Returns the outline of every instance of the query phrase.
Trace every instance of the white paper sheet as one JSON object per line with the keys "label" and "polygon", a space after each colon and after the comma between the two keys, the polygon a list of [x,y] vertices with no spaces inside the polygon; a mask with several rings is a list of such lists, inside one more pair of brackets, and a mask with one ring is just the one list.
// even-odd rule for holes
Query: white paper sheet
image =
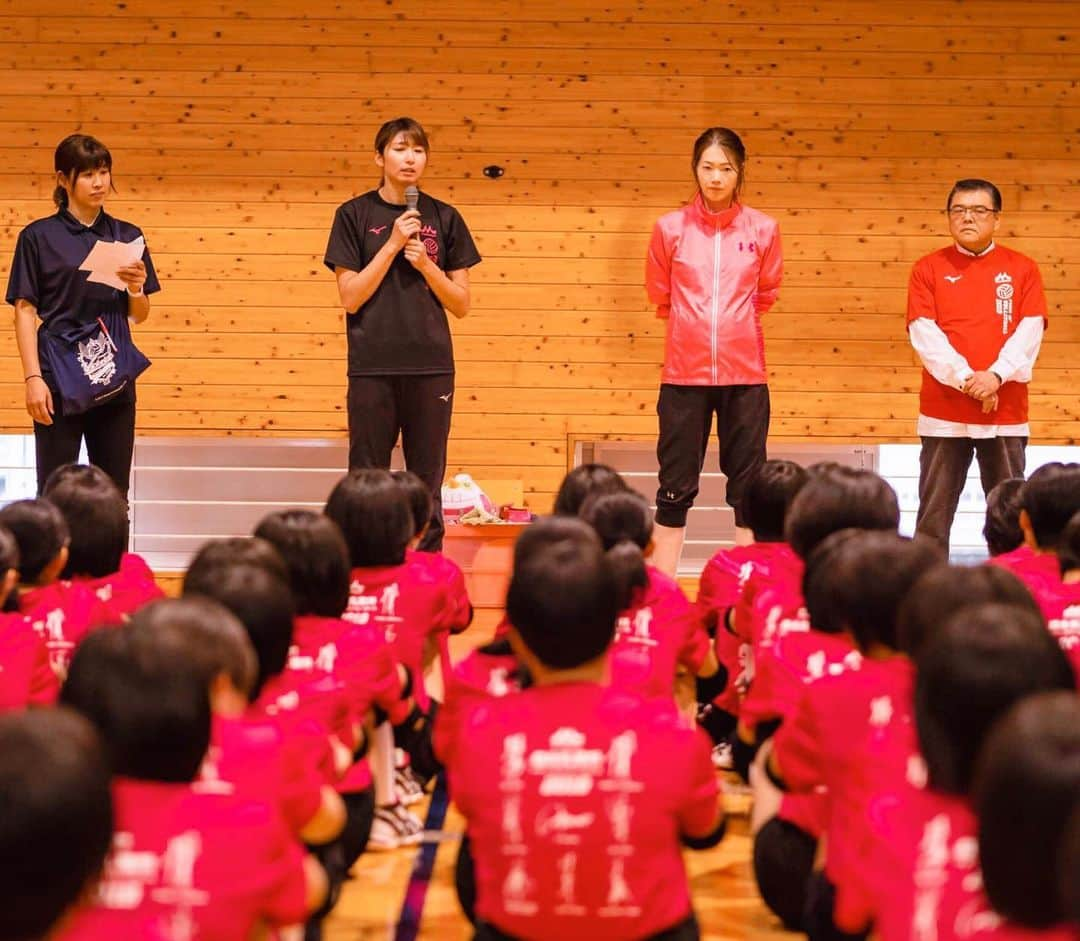
{"label": "white paper sheet", "polygon": [[89,272],[88,281],[107,285],[122,290],[126,289],[126,284],[117,276],[116,271],[141,259],[145,249],[145,239],[141,236],[129,243],[97,241],[80,266],[80,269]]}

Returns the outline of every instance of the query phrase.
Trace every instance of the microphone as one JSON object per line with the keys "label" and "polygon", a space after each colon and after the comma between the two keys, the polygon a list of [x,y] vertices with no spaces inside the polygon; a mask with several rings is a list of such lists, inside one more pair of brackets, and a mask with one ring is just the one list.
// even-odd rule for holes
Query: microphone
{"label": "microphone", "polygon": [[419,191],[415,185],[409,185],[404,192],[406,202],[407,210],[416,210],[418,206]]}

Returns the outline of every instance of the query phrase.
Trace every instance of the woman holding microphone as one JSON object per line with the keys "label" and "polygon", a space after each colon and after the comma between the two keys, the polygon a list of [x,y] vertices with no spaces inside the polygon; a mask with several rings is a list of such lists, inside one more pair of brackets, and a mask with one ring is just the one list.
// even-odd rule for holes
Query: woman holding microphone
{"label": "woman holding microphone", "polygon": [[349,468],[389,468],[394,444],[400,431],[406,466],[419,476],[431,490],[434,506],[430,526],[418,548],[440,551],[444,532],[441,499],[454,388],[454,361],[447,312],[463,318],[470,307],[469,269],[481,260],[465,221],[453,207],[418,191],[428,160],[428,137],[414,119],[402,117],[384,123],[375,137],[375,162],[383,174],[379,187],[341,205],[336,212],[324,260],[336,277],[340,300],[347,314]]}
{"label": "woman holding microphone", "polygon": [[761,317],[777,299],[782,272],[782,258],[777,221],[739,202],[746,161],[745,147],[734,130],[713,126],[695,140],[691,164],[698,190],[689,204],[660,218],[654,227],[647,257],[646,280],[648,295],[667,324],[664,362],[657,408],[659,421],[658,458],[660,467],[655,520],[653,565],[674,576],[681,554],[687,515],[697,494],[714,412],[717,418],[720,467],[727,479],[727,503],[735,510],[736,542],[750,542],[740,506],[745,488],[765,460],[770,408]]}

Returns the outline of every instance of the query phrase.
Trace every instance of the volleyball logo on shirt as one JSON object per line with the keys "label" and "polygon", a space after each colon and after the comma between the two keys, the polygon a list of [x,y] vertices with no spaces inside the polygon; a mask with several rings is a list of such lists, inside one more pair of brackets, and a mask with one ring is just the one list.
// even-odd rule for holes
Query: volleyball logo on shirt
{"label": "volleyball logo on shirt", "polygon": [[996,314],[1002,318],[1002,333],[1007,334],[1012,320],[1013,312],[1013,299],[1015,291],[1011,276],[1006,272],[1000,272],[995,277],[996,289],[995,293],[996,301]]}
{"label": "volleyball logo on shirt", "polygon": [[439,260],[439,250],[437,238],[437,232],[435,228],[429,225],[423,225],[420,231],[420,237],[424,245],[426,251],[430,259],[437,264]]}

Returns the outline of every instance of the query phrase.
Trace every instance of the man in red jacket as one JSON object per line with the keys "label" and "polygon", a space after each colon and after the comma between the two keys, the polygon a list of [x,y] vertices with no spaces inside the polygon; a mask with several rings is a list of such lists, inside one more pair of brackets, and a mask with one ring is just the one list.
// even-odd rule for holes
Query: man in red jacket
{"label": "man in red jacket", "polygon": [[921,258],[912,269],[908,290],[907,322],[910,341],[924,364],[917,431],[922,441],[917,532],[932,537],[948,549],[950,529],[973,455],[978,459],[984,493],[1003,479],[1023,476],[1028,435],[1028,388],[1046,324],[1047,308],[1040,272],[1034,260],[994,242],[1002,205],[1001,193],[992,183],[979,179],[958,180],[949,195],[946,212],[954,244]]}

